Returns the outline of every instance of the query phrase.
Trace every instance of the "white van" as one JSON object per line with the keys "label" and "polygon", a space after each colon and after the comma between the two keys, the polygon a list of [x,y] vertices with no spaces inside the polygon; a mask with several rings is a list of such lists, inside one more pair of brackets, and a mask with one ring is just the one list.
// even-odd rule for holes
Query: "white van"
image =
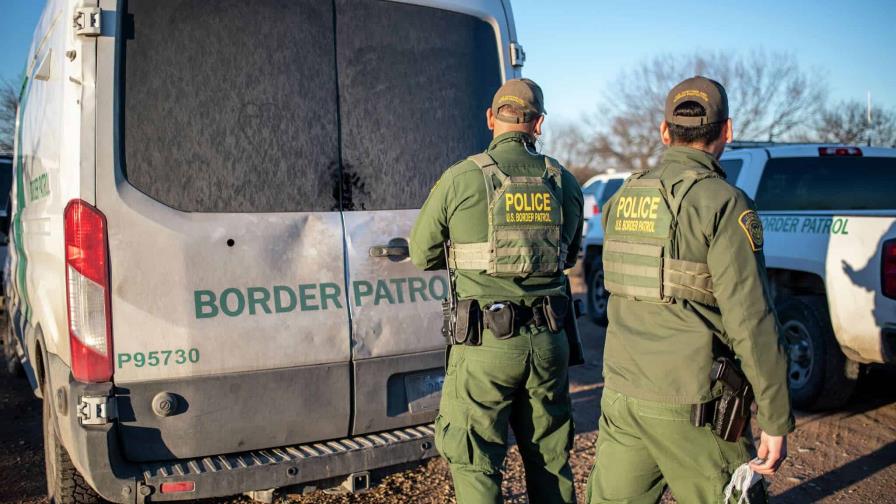
{"label": "white van", "polygon": [[519,76],[522,60],[508,0],[256,0],[251,2],[227,0],[49,0],[35,32],[19,114],[14,169],[10,314],[19,355],[37,395],[43,397],[49,492],[57,502],[79,502],[84,491],[114,502],[183,500],[245,493],[264,501],[278,488],[345,486],[361,490],[382,472],[435,455],[432,425],[443,375],[440,302],[449,289],[445,275],[420,272],[409,262],[406,237],[431,185],[451,162],[484,148],[490,139],[483,113],[502,81]]}

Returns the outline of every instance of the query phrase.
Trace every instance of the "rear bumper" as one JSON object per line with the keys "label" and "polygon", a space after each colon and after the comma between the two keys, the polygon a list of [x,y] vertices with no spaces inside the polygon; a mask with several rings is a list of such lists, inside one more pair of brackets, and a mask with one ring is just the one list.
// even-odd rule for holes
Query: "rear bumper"
{"label": "rear bumper", "polygon": [[[360,471],[371,471],[417,463],[436,455],[433,425],[424,425],[349,438],[222,455],[147,463],[134,463],[124,459],[115,422],[99,426],[81,426],[78,420],[77,411],[79,397],[86,395],[101,395],[110,393],[111,384],[85,384],[69,381],[65,412],[57,411],[63,442],[75,465],[95,490],[109,501],[124,503],[161,502],[235,495],[254,490],[263,490],[311,484],[320,481],[337,479]],[[160,489],[162,483],[192,481],[196,489],[187,493],[163,494]],[[226,425],[208,425],[207,429],[226,429]]]}
{"label": "rear bumper", "polygon": [[[416,462],[435,456],[432,425],[427,425],[326,442],[177,461],[141,465],[138,493],[152,492],[150,500],[154,502],[233,495],[248,491],[288,487],[346,476],[356,472],[373,470]],[[169,495],[158,493],[163,482],[191,481],[195,483],[195,492]]]}

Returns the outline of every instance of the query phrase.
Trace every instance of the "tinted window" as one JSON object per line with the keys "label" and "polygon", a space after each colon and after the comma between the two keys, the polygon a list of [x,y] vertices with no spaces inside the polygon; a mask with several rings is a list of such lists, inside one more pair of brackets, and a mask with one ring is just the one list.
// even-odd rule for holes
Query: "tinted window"
{"label": "tinted window", "polygon": [[619,189],[623,185],[624,179],[617,178],[615,179],[611,179],[606,182],[606,185],[600,199],[599,204],[602,207]]}
{"label": "tinted window", "polygon": [[485,123],[485,111],[500,83],[500,70],[495,32],[489,24],[472,16],[431,8],[384,1],[337,0],[337,51],[343,169],[346,182],[344,205],[345,210],[374,210],[419,208],[436,180],[449,165],[485,148],[491,138]]}
{"label": "tinted window", "polygon": [[757,193],[756,202],[759,210],[867,210],[896,208],[896,158],[845,157],[787,158],[770,159],[767,163]]}
{"label": "tinted window", "polygon": [[596,181],[585,187],[582,190],[583,195],[594,195],[598,193],[601,187],[603,187],[604,182],[599,180],[600,181]]}
{"label": "tinted window", "polygon": [[0,159],[0,211],[5,209],[9,198],[12,180],[12,163],[10,160]]}
{"label": "tinted window", "polygon": [[224,212],[269,212],[339,209],[334,193],[338,170],[338,142],[332,3],[312,0],[219,0],[210,6],[208,0],[128,0],[122,24],[123,46],[121,96],[123,128],[123,173],[131,184],[148,195],[172,207],[187,211]]}
{"label": "tinted window", "polygon": [[743,165],[743,159],[728,159],[726,160],[721,160],[720,164],[726,175],[726,179],[730,184],[735,185],[740,171]]}

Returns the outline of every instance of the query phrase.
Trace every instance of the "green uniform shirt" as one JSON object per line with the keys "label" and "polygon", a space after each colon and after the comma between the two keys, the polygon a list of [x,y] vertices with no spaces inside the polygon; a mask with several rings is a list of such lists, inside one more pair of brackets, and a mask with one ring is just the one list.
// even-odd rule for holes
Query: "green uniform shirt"
{"label": "green uniform shirt", "polygon": [[[784,352],[779,343],[775,314],[771,307],[761,238],[753,201],[722,178],[713,177],[700,181],[686,194],[680,209],[674,236],[678,259],[708,264],[719,308],[684,300],[675,300],[670,304],[657,304],[632,300],[615,295],[610,297],[608,312],[609,319],[604,358],[604,374],[607,387],[635,398],[669,403],[694,404],[713,399],[708,375],[714,358],[713,336],[733,350],[754,389],[758,408],[758,422],[763,431],[771,435],[783,435],[793,430]],[[648,172],[643,178],[659,178],[669,193],[673,195],[678,186],[668,187],[685,170],[710,170],[725,176],[716,159],[703,151],[684,147],[670,147],[658,167]],[[607,202],[603,211],[604,224],[616,201],[618,195]]]}
{"label": "green uniform shirt", "polygon": [[[421,210],[410,236],[410,256],[415,266],[427,270],[445,269],[443,243],[450,239],[454,243],[474,243],[488,241],[488,206],[483,174],[479,167],[469,159],[451,166],[436,183]],[[500,278],[480,272],[461,270],[456,274],[456,291],[460,299],[474,298],[483,303],[507,301],[528,305],[542,296],[565,295],[565,283],[561,273],[554,277]],[[535,152],[529,136],[523,133],[511,132],[496,137],[486,149],[503,173],[512,176],[539,176],[545,172],[544,156]],[[562,168],[562,241],[569,244],[564,268],[573,267],[580,247],[583,222],[583,196],[575,176]]]}

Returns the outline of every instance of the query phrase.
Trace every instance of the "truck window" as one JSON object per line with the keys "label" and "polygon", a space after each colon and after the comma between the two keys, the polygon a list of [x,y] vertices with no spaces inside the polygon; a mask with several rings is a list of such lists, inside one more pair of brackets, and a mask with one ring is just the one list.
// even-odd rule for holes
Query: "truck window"
{"label": "truck window", "polygon": [[726,175],[726,179],[730,184],[735,185],[740,171],[743,165],[743,159],[724,159],[719,162]]}
{"label": "truck window", "polygon": [[206,212],[270,212],[338,210],[338,147],[335,58],[332,3],[309,0],[218,1],[212,9],[205,0],[162,2],[155,0],[127,0],[119,48],[120,158],[123,176],[136,188],[164,204],[183,211]]}
{"label": "truck window", "polygon": [[773,158],[766,163],[755,198],[759,210],[865,210],[896,209],[896,196],[892,190],[896,185],[896,159],[879,157],[831,157],[785,158]]}
{"label": "truck window", "polygon": [[13,172],[11,159],[4,158],[0,158],[0,210],[5,209],[9,199],[12,181]]}
{"label": "truck window", "polygon": [[484,149],[491,138],[485,123],[485,111],[501,82],[496,35],[491,25],[473,16],[432,8],[378,0],[336,0],[337,60],[338,64],[342,157],[348,193],[344,198],[345,210],[386,210],[419,208],[442,172],[455,162]]}
{"label": "truck window", "polygon": [[582,188],[583,195],[597,195],[604,184],[604,181],[598,180]]}
{"label": "truck window", "polygon": [[622,185],[625,179],[618,178],[610,179],[606,182],[605,187],[601,195],[599,203],[601,207],[617,192]]}

